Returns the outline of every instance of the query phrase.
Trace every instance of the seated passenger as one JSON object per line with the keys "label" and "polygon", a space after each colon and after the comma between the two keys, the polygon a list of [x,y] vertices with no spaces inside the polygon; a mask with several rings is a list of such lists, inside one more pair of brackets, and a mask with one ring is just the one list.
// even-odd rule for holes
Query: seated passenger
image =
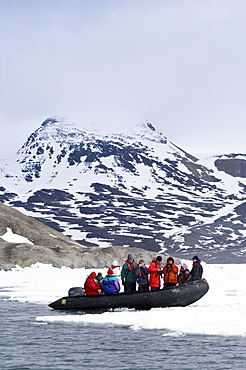
{"label": "seated passenger", "polygon": [[96,279],[94,279],[96,283],[101,284],[103,277],[101,272],[98,272],[98,273],[95,278]]}
{"label": "seated passenger", "polygon": [[114,276],[113,271],[112,269],[109,269],[106,276],[103,279],[101,284],[104,292],[106,294],[114,294],[119,292],[120,290],[120,285],[118,279]]}
{"label": "seated passenger", "polygon": [[87,278],[84,285],[84,290],[86,295],[97,295],[101,293],[101,285],[95,282],[96,274],[95,272],[92,272]]}
{"label": "seated passenger", "polygon": [[178,280],[179,284],[181,284],[189,280],[190,276],[190,272],[187,265],[185,264],[183,264],[180,269],[180,274],[179,272]]}

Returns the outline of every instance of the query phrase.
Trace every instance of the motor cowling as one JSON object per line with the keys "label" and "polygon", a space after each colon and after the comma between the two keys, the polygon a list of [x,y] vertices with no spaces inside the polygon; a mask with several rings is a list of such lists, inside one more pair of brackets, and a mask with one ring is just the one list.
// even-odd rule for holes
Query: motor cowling
{"label": "motor cowling", "polygon": [[74,288],[70,288],[68,292],[68,296],[72,297],[77,296],[84,296],[85,294],[84,289],[81,287],[72,287]]}

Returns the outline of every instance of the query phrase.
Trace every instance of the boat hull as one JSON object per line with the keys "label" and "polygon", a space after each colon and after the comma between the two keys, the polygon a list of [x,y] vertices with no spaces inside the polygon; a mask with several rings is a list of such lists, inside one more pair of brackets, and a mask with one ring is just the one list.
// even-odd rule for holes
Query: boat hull
{"label": "boat hull", "polygon": [[71,297],[69,296],[61,298],[49,304],[49,307],[60,310],[68,310],[72,309],[79,310],[112,309],[125,307],[127,308],[144,309],[148,309],[160,307],[173,307],[180,306],[185,307],[195,302],[201,298],[207,293],[209,286],[205,280],[199,280],[186,283],[169,288],[153,291],[143,293],[125,294],[124,293],[108,295],[86,296],[81,296]]}

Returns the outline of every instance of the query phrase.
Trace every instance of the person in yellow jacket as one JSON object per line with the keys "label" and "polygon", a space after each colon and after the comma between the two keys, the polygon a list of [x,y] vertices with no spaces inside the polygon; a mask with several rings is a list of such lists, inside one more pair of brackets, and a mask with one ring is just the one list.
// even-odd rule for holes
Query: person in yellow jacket
{"label": "person in yellow jacket", "polygon": [[172,257],[168,257],[167,262],[163,269],[164,277],[164,288],[175,286],[178,282],[178,267],[174,264],[174,260]]}

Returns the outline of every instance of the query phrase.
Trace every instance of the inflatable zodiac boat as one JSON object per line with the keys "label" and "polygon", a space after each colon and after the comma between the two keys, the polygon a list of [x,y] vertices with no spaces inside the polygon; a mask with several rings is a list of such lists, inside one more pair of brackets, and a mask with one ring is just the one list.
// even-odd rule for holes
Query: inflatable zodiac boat
{"label": "inflatable zodiac boat", "polygon": [[60,310],[71,310],[69,309],[82,310],[113,309],[122,307],[140,309],[148,309],[160,307],[173,307],[180,306],[182,307],[187,306],[197,301],[205,295],[209,289],[209,286],[206,280],[203,279],[195,281],[191,281],[174,287],[162,289],[157,291],[152,291],[141,293],[127,294],[121,293],[117,294],[89,296],[83,295],[83,288],[71,288],[69,291],[69,296],[63,297],[49,304],[49,307]]}

